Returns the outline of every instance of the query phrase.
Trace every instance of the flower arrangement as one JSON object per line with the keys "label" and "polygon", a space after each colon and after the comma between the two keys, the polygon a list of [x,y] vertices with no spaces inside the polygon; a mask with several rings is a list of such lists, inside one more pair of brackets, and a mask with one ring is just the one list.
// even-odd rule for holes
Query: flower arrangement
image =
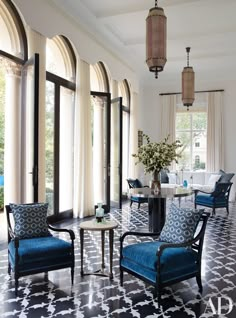
{"label": "flower arrangement", "polygon": [[172,143],[168,143],[169,135],[162,141],[158,143],[156,142],[150,142],[149,135],[143,134],[144,139],[146,139],[146,144],[139,147],[137,154],[131,155],[139,160],[134,164],[142,163],[144,166],[144,173],[150,173],[159,172],[163,169],[167,169],[170,165],[172,161],[179,162],[176,160],[182,156],[176,152],[178,148],[182,147],[181,141],[177,140]]}

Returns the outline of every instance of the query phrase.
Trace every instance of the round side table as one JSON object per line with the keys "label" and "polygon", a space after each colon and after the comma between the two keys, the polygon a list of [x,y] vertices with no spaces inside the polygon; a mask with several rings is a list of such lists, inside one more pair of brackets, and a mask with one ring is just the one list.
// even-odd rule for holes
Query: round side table
{"label": "round side table", "polygon": [[[81,276],[87,275],[91,275],[108,276],[111,280],[113,277],[112,269],[113,255],[113,247],[114,229],[118,227],[117,223],[113,221],[104,220],[101,222],[97,222],[95,218],[93,220],[81,222],[79,226],[80,228],[80,234],[81,256]],[[83,264],[84,234],[84,230],[95,231],[101,231],[101,242],[102,256],[102,260],[101,269],[97,270],[98,271],[92,272],[84,273],[83,268]],[[104,271],[105,267],[104,257],[105,235],[105,231],[109,231],[109,238],[110,260],[110,271],[111,272],[107,273]]]}

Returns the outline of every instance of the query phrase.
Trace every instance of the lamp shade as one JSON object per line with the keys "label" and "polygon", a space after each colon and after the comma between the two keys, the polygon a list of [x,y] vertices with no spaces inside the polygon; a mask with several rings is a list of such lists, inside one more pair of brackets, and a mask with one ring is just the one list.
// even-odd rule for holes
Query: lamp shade
{"label": "lamp shade", "polygon": [[162,72],[166,62],[166,35],[167,31],[166,22],[166,17],[162,8],[156,6],[150,9],[148,15],[146,19],[146,62],[151,72],[155,72],[155,77],[158,78],[158,72]]}
{"label": "lamp shade", "polygon": [[187,110],[188,110],[190,105],[191,107],[193,103],[195,98],[194,99],[195,89],[195,74],[192,67],[190,66],[189,65],[189,57],[190,47],[188,47],[186,48],[187,56],[187,66],[185,67],[184,68],[182,72],[182,101],[184,106],[187,106]]}
{"label": "lamp shade", "polygon": [[195,74],[192,67],[184,67],[182,74],[182,97],[183,105],[188,107],[193,105],[194,100],[194,94],[195,78]]}

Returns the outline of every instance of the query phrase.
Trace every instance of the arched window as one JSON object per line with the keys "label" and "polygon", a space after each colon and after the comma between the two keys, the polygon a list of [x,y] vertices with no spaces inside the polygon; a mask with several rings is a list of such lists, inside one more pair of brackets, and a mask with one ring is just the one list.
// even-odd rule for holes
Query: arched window
{"label": "arched window", "polygon": [[[3,210],[4,204],[11,202],[20,202],[21,198],[21,177],[20,173],[21,141],[20,137],[21,123],[21,96],[20,91],[21,85],[21,72],[22,66],[27,59],[27,43],[26,34],[20,17],[13,3],[9,0],[1,0],[0,3],[0,178],[1,182],[0,191],[0,211]],[[5,232],[6,226],[0,228],[3,237],[7,237]],[[0,224],[6,225],[0,219]]]}
{"label": "arched window", "polygon": [[46,76],[46,110],[45,114],[46,118],[46,133],[45,137],[46,145],[46,199],[49,204],[49,214],[53,218],[57,219],[63,217],[62,213],[66,211],[72,214],[73,198],[73,172],[74,120],[74,96],[75,86],[76,64],[75,54],[69,41],[63,36],[57,36],[50,40],[47,40],[46,61],[46,67],[47,71]]}
{"label": "arched window", "polygon": [[129,136],[130,114],[130,91],[129,86],[127,80],[123,80],[125,81],[120,82],[118,86],[118,95],[122,97],[122,114],[123,120],[122,141],[123,139],[122,146],[122,186],[123,192],[127,192],[127,183],[126,179],[129,178]]}

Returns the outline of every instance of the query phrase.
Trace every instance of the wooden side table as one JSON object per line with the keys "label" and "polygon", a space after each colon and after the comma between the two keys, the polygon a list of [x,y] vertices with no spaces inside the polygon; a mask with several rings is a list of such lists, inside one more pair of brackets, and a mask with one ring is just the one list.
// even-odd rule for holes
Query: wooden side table
{"label": "wooden side table", "polygon": [[[113,277],[112,269],[113,255],[113,247],[114,229],[118,227],[117,223],[113,221],[104,220],[104,221],[98,223],[95,218],[94,220],[87,221],[80,223],[79,228],[80,226],[80,234],[81,256],[81,276],[87,275],[91,275],[108,276],[111,280]],[[95,231],[101,231],[101,242],[102,256],[102,260],[101,269],[97,270],[98,271],[92,272],[84,273],[83,268],[83,264],[84,234],[84,230]],[[109,231],[109,238],[110,260],[110,272],[106,274],[104,270],[105,268],[104,255],[105,239],[105,231]]]}

